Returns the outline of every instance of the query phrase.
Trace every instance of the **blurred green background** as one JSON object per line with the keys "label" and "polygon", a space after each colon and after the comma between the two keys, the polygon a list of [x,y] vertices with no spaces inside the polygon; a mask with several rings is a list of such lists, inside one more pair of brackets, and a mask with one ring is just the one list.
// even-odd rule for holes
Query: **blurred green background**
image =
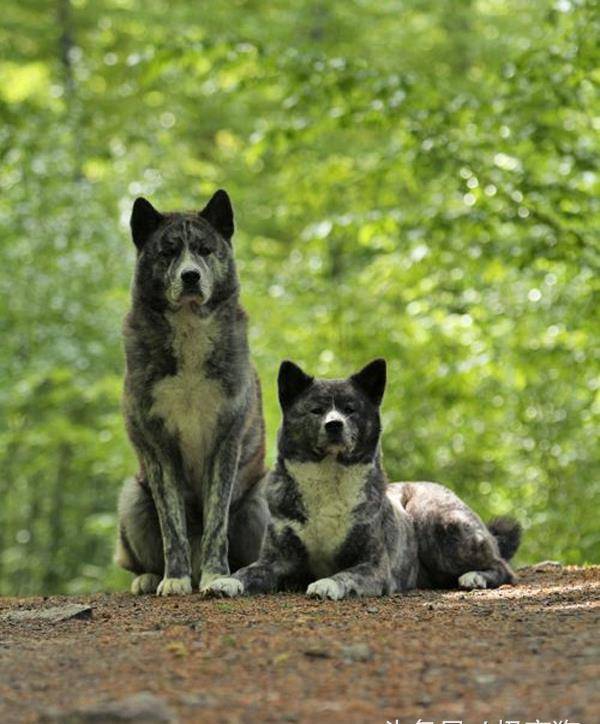
{"label": "blurred green background", "polygon": [[596,0],[454,0],[257,2],[194,3],[151,0],[8,0],[3,6],[0,46],[1,261],[0,268],[0,594],[78,592],[126,586],[129,577],[111,564],[117,490],[136,468],[119,413],[123,366],[120,334],[134,258],[127,225],[133,197],[146,194],[159,209],[199,208],[220,185],[230,191],[237,214],[236,245],[245,304],[251,316],[251,346],[263,381],[270,460],[279,418],[274,382],[280,358],[290,357],[320,375],[345,375],[377,355],[388,358],[390,382],[384,405],[384,460],[392,479],[436,479],[452,486],[485,517],[512,512],[526,527],[519,563],[551,558],[573,563],[600,561],[599,339],[600,185],[600,15]]}

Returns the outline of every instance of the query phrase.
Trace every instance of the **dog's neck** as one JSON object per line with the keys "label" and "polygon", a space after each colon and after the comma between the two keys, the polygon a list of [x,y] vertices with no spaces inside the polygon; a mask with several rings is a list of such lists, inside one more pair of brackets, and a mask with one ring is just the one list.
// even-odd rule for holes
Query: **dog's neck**
{"label": "dog's neck", "polygon": [[286,435],[283,425],[278,432],[278,450],[277,461],[280,468],[284,470],[287,462],[311,462],[315,464],[320,464],[344,467],[355,465],[370,465],[375,469],[381,469],[381,446],[378,440],[375,447],[376,448],[360,452],[340,450],[330,452],[326,454],[313,449],[307,450]]}
{"label": "dog's neck", "polygon": [[317,477],[322,478],[325,483],[328,480],[340,480],[348,476],[355,476],[358,470],[367,473],[374,469],[374,461],[350,463],[345,463],[339,460],[337,455],[332,454],[326,456],[319,461],[309,460],[301,460],[294,458],[282,458],[281,463],[285,472],[297,482],[301,484],[306,477],[314,478]]}

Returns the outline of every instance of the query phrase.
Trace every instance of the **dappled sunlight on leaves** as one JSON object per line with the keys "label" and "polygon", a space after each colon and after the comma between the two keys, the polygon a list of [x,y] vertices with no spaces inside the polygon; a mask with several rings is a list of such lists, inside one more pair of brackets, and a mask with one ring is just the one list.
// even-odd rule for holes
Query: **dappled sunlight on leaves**
{"label": "dappled sunlight on leaves", "polygon": [[75,592],[123,586],[126,578],[111,565],[117,488],[136,469],[119,410],[123,368],[120,333],[135,256],[127,228],[133,197],[147,194],[159,209],[198,208],[217,187],[225,186],[235,202],[237,230],[234,240],[250,322],[250,343],[263,383],[270,461],[279,419],[274,380],[280,358],[290,357],[315,374],[343,376],[378,355],[389,362],[389,385],[383,407],[385,464],[392,479],[436,479],[451,485],[484,516],[514,513],[526,526],[521,561],[555,557],[571,563],[598,560],[600,373],[598,362],[598,288],[600,209],[597,13],[591,0],[555,3],[405,3],[400,11],[372,2],[331,2],[323,9],[276,0],[262,7],[246,0],[200,12],[193,4],[72,2],[71,81],[60,61],[59,30],[53,16],[40,20],[41,5],[9,2],[0,39],[6,49],[0,103],[2,267],[0,273],[1,379],[0,593]]}

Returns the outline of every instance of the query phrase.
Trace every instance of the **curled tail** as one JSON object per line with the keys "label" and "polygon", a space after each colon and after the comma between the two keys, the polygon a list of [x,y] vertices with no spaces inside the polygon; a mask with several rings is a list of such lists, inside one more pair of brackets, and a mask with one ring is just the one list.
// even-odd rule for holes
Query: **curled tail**
{"label": "curled tail", "polygon": [[519,522],[509,517],[498,517],[491,520],[487,525],[488,529],[496,539],[499,547],[501,556],[507,561],[511,559],[517,550],[521,541],[522,528]]}

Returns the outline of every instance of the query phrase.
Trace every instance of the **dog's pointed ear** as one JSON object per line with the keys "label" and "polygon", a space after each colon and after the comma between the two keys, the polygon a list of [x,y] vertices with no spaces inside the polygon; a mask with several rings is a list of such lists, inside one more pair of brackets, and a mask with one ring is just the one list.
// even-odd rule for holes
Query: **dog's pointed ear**
{"label": "dog's pointed ear", "polygon": [[232,205],[229,196],[222,188],[216,191],[207,204],[198,214],[208,221],[214,229],[220,233],[229,243],[234,232],[234,217]]}
{"label": "dog's pointed ear", "polygon": [[278,376],[278,390],[280,406],[285,411],[294,402],[296,398],[312,384],[314,378],[308,375],[298,366],[294,363],[288,360],[284,360],[280,366]]}
{"label": "dog's pointed ear", "polygon": [[350,377],[350,381],[360,390],[364,393],[371,402],[376,406],[380,405],[384,394],[386,382],[386,363],[384,359],[378,358],[369,363],[361,370]]}
{"label": "dog's pointed ear", "polygon": [[152,233],[157,229],[164,217],[144,197],[138,197],[134,203],[130,220],[130,224],[133,240],[138,250],[141,250]]}

